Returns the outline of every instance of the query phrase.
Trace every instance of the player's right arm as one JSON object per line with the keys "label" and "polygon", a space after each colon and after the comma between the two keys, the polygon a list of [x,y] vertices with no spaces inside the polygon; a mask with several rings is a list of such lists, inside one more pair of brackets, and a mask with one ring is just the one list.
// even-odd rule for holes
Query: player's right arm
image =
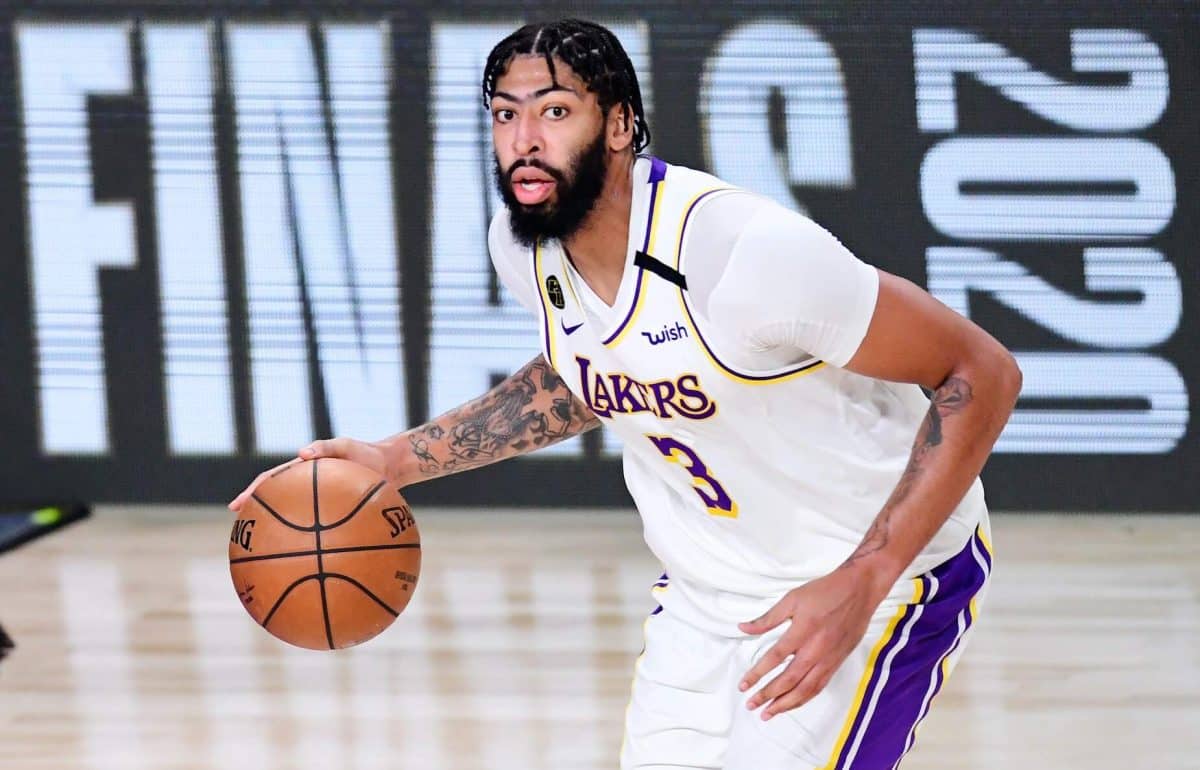
{"label": "player's right arm", "polygon": [[[286,464],[325,457],[341,457],[374,469],[398,487],[487,465],[549,446],[598,426],[599,420],[582,401],[575,397],[541,354],[481,396],[454,409],[427,423],[374,443],[344,437],[315,441],[299,451],[297,458]],[[259,475],[228,507],[239,511],[258,484],[278,469],[273,468]]]}
{"label": "player's right arm", "polygon": [[[289,464],[324,457],[340,457],[374,469],[398,487],[486,465],[548,446],[596,427],[600,422],[585,404],[577,400],[541,354],[483,395],[422,425],[374,443],[344,437],[316,441],[300,450],[296,459],[262,473],[228,505],[235,512],[249,499],[257,485],[279,469]],[[530,252],[513,238],[506,210],[500,210],[489,224],[488,247],[498,277],[515,299],[536,316],[539,302],[531,271],[527,269]]]}
{"label": "player's right arm", "polygon": [[379,442],[387,462],[386,477],[401,486],[479,467],[549,446],[598,426],[601,422],[582,401],[575,397],[540,353],[514,374],[480,397],[447,412],[434,420]]}

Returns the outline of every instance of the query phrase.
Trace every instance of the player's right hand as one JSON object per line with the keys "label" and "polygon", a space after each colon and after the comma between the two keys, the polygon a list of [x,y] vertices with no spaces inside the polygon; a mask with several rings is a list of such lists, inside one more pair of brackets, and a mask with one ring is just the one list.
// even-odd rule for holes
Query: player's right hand
{"label": "player's right hand", "polygon": [[375,470],[381,475],[386,475],[387,468],[385,455],[382,448],[377,444],[342,437],[315,441],[299,450],[296,458],[262,472],[236,497],[227,505],[231,511],[238,512],[250,498],[258,485],[277,472],[297,463],[322,458],[339,458],[348,460]]}

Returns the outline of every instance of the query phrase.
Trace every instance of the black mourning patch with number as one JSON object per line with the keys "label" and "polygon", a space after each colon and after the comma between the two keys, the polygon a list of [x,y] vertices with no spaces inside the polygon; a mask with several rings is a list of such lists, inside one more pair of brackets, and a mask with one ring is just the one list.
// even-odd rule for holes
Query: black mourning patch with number
{"label": "black mourning patch with number", "polygon": [[561,285],[556,276],[552,275],[546,278],[545,284],[548,297],[554,306],[559,309],[564,309],[565,305],[564,297]]}

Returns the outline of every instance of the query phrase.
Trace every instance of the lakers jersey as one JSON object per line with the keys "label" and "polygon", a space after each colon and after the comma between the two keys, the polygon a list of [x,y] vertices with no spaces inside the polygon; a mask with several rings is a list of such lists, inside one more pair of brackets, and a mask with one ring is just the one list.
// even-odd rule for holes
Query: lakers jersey
{"label": "lakers jersey", "polygon": [[[812,356],[767,370],[746,370],[725,355],[720,331],[705,323],[686,287],[690,259],[696,261],[710,244],[689,239],[708,202],[736,192],[709,174],[640,157],[635,168],[627,274],[609,323],[597,323],[580,298],[588,290],[557,241],[542,242],[533,249],[491,243],[499,274],[535,291],[544,355],[577,397],[623,440],[625,481],[643,519],[646,542],[674,579],[745,597],[771,597],[833,570],[856,548],[899,480],[930,402],[917,386],[863,377]],[[982,486],[977,479],[951,518],[911,566],[908,575],[921,574],[959,551],[985,513]]]}

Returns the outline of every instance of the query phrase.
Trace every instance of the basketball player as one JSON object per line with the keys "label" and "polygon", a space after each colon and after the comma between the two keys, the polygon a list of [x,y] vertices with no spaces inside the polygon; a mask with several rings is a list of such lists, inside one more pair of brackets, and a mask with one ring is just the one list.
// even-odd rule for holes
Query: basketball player
{"label": "basketball player", "polygon": [[[991,562],[987,516],[979,473],[1014,404],[1022,378],[1013,358],[996,340],[907,281],[862,263],[823,228],[795,212],[704,173],[638,154],[650,140],[635,71],[614,34],[597,24],[568,20],[522,27],[494,47],[483,75],[483,99],[491,113],[497,181],[506,206],[491,223],[488,247],[503,284],[538,317],[543,349],[529,364],[484,395],[424,425],[375,443],[342,438],[313,442],[299,458],[340,456],[371,466],[402,486],[524,454],[603,424],[624,439],[624,477],[644,521],[645,539],[667,571],[652,589],[661,606],[647,619],[645,649],[636,666],[620,767],[746,770],[893,768],[912,746],[917,726],[958,658],[985,591]],[[249,489],[230,504],[239,509]]]}

